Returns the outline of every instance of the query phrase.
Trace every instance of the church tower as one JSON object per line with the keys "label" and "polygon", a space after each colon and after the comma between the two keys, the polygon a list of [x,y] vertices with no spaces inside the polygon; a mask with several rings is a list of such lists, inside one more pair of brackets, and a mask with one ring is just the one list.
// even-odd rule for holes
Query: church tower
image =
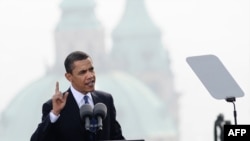
{"label": "church tower", "polygon": [[118,69],[123,70],[131,74],[145,83],[161,98],[165,100],[168,110],[169,114],[174,115],[177,125],[178,121],[178,98],[177,94],[174,89],[173,80],[173,75],[170,68],[171,63],[169,57],[167,49],[163,45],[161,39],[161,32],[157,26],[153,22],[149,16],[146,9],[145,5],[144,0],[127,0],[126,7],[123,16],[121,20],[114,30],[112,35],[113,41],[113,45],[110,55],[112,59],[116,61],[114,67]]}
{"label": "church tower", "polygon": [[56,57],[55,64],[55,70],[64,72],[64,68],[62,68],[63,61],[68,53],[77,50],[81,50],[87,52],[91,56],[93,60],[97,70],[103,63],[105,54],[104,35],[104,29],[100,23],[96,18],[94,10],[95,10],[95,4],[94,0],[63,0],[60,6],[62,11],[60,20],[55,30],[55,47],[56,45],[55,52]]}

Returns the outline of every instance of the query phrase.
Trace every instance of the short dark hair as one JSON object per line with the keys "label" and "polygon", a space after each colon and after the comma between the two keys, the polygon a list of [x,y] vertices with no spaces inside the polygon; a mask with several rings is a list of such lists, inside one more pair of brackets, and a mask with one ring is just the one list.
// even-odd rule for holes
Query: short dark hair
{"label": "short dark hair", "polygon": [[84,60],[90,57],[87,53],[80,51],[75,51],[71,53],[70,53],[66,58],[64,62],[65,69],[67,73],[72,73],[72,71],[74,68],[73,69],[74,65],[73,67],[74,62],[80,60]]}

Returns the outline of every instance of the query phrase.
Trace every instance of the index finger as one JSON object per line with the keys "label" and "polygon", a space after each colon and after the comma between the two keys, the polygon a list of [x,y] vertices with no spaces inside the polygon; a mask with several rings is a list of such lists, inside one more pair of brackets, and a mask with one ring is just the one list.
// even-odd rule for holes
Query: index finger
{"label": "index finger", "polygon": [[56,91],[56,93],[59,92],[59,82],[57,80],[56,85],[55,93]]}

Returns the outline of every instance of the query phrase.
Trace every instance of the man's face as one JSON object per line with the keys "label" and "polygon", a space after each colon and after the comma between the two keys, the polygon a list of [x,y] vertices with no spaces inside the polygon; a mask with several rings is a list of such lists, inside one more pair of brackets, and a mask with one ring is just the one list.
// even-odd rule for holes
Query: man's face
{"label": "man's face", "polygon": [[77,90],[83,93],[86,93],[94,90],[95,88],[95,75],[94,68],[92,62],[93,61],[89,58],[88,58],[84,60],[75,61],[73,66],[72,75],[71,73],[67,73],[65,74],[66,78],[70,81],[73,87]]}

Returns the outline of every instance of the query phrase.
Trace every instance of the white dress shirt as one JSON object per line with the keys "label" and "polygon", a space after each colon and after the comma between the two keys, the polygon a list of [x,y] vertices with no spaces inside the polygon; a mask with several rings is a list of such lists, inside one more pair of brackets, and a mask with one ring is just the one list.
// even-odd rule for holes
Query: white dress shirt
{"label": "white dress shirt", "polygon": [[[76,102],[77,103],[79,108],[84,104],[85,104],[84,97],[86,95],[88,96],[88,100],[89,104],[93,107],[92,108],[94,107],[94,103],[90,92],[86,93],[88,94],[83,94],[75,89],[74,90],[73,86],[70,86],[70,89]],[[52,110],[49,114],[51,122],[53,123],[56,122],[60,115],[60,113],[58,116],[52,113]]]}

